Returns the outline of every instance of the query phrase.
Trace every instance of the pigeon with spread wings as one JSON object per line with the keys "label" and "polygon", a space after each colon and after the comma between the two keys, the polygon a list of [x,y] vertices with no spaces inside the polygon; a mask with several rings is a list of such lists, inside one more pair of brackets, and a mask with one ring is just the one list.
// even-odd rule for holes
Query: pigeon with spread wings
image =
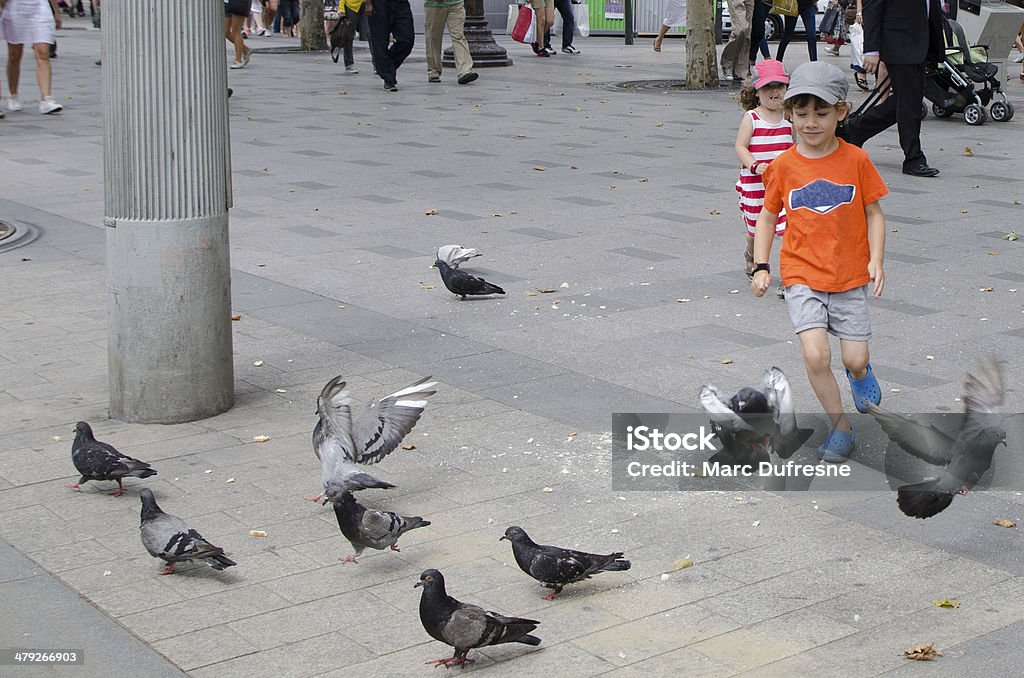
{"label": "pigeon with spread wings", "polygon": [[426,404],[426,398],[435,393],[436,382],[428,376],[363,408],[354,417],[351,408],[352,399],[346,383],[340,375],[326,383],[317,401],[318,423],[314,426],[312,441],[314,451],[321,464],[323,488],[323,494],[314,500],[338,501],[344,492],[373,488],[395,487],[364,472],[356,464],[375,464],[393,451],[416,424]]}
{"label": "pigeon with spread wings", "polygon": [[868,403],[869,411],[889,438],[905,451],[931,464],[945,466],[937,479],[899,487],[896,502],[903,513],[912,517],[924,519],[934,516],[950,506],[955,496],[966,494],[991,467],[995,449],[1000,444],[1006,445],[1006,432],[1003,426],[1003,418],[997,409],[1004,401],[1005,385],[1002,363],[990,357],[965,377],[963,397],[965,417],[956,438],[931,425]]}

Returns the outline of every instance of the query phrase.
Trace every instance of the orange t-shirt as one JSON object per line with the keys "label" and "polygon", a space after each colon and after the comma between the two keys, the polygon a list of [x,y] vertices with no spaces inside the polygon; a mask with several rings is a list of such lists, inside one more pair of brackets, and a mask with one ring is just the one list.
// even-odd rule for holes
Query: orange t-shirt
{"label": "orange t-shirt", "polygon": [[868,273],[869,253],[865,207],[885,196],[889,191],[865,151],[840,139],[838,149],[823,158],[808,158],[799,154],[796,145],[782,153],[768,166],[763,175],[766,188],[764,209],[776,215],[785,207],[787,224],[780,257],[780,273],[784,285],[802,284],[821,292],[841,292],[867,284],[870,280]]}

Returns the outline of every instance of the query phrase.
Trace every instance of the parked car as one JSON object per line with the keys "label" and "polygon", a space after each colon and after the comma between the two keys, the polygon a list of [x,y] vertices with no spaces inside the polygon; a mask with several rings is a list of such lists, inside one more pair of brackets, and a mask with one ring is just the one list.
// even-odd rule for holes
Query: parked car
{"label": "parked car", "polygon": [[[765,34],[768,41],[778,41],[783,31],[783,17],[774,14],[770,14],[766,20]],[[731,21],[728,9],[727,3],[723,0],[722,5],[722,40],[726,41],[731,33]],[[820,22],[820,17],[826,10],[830,0],[818,0],[817,12],[818,20],[816,24]],[[802,18],[798,17],[795,31],[795,35],[804,35],[806,31]]]}

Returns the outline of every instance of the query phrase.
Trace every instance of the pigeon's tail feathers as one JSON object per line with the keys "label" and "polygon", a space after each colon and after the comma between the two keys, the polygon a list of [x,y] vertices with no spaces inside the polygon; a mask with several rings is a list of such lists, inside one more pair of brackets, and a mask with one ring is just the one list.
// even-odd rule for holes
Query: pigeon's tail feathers
{"label": "pigeon's tail feathers", "polygon": [[516,639],[515,642],[521,643],[533,646],[537,646],[541,644],[541,639],[535,636],[531,635],[525,635]]}
{"label": "pigeon's tail feathers", "polygon": [[506,293],[502,288],[497,285],[485,281],[480,294],[498,294],[505,295]]}
{"label": "pigeon's tail feathers", "polygon": [[629,570],[631,566],[631,562],[628,560],[621,559],[624,554],[620,552],[611,554],[605,557],[611,559],[600,567],[597,571],[622,571]]}
{"label": "pigeon's tail feathers", "polygon": [[493,613],[487,613],[501,624],[499,634],[488,645],[495,645],[504,643],[519,642],[530,645],[539,645],[541,641],[536,636],[527,635],[541,623],[532,619],[507,617]]}
{"label": "pigeon's tail feathers", "polygon": [[221,553],[210,557],[203,558],[204,561],[212,568],[216,570],[221,571],[228,567],[235,566],[237,563],[233,561]]}
{"label": "pigeon's tail feathers", "polygon": [[125,463],[130,470],[124,475],[139,478],[147,478],[156,475],[157,471],[151,468],[148,463],[134,460]]}
{"label": "pigeon's tail feathers", "polygon": [[422,518],[423,517],[416,516],[414,517],[406,517],[405,519],[408,525],[405,531],[407,531],[424,527],[431,525],[431,522]]}
{"label": "pigeon's tail feathers", "polygon": [[897,491],[897,502],[900,509],[905,515],[916,518],[925,519],[938,514],[950,506],[955,496],[951,493],[936,490],[937,481],[930,481],[922,483],[902,486]]}

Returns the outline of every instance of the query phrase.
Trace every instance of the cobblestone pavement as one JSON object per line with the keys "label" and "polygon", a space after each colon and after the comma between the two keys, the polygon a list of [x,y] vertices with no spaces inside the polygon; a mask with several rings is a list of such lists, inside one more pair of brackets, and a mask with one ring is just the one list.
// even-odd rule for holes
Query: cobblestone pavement
{"label": "cobblestone pavement", "polygon": [[[582,54],[540,60],[500,35],[516,62],[513,68],[485,70],[473,85],[428,84],[421,50],[399,72],[399,93],[383,92],[363,48],[355,54],[361,74],[348,77],[324,55],[255,53],[248,69],[230,72],[234,203],[231,220],[237,406],[212,419],[172,426],[134,425],[108,419],[100,72],[96,31],[62,32],[54,86],[65,112],[41,118],[32,105],[0,122],[0,220],[40,227],[40,240],[0,256],[0,537],[32,562],[4,547],[6,590],[21,595],[0,632],[0,646],[86,647],[85,666],[12,675],[155,675],[180,669],[195,677],[437,675],[425,662],[450,652],[421,629],[413,583],[428,566],[444,571],[452,595],[506,613],[539,619],[540,648],[510,645],[473,652],[469,670],[494,675],[734,676],[1015,675],[1024,658],[1024,562],[1020,529],[997,528],[994,518],[1024,518],[1022,487],[970,495],[928,522],[905,519],[881,476],[876,491],[629,492],[610,489],[611,412],[693,412],[697,388],[708,378],[733,391],[776,363],[790,375],[802,411],[817,412],[782,303],[747,293],[736,208],[733,142],[740,111],[728,92],[622,91],[610,83],[680,77],[683,45],[672,40],[656,55],[647,41],[578,40]],[[1022,122],[976,126],[928,117],[922,141],[940,179],[905,178],[894,130],[868,146],[892,192],[883,202],[889,230],[886,296],[872,305],[873,362],[889,405],[903,412],[955,411],[963,372],[985,351],[1009,356],[1007,413],[1022,412],[1023,242],[1001,238],[1021,226]],[[301,498],[319,487],[319,469],[308,445],[315,399],[326,380],[340,372],[363,402],[430,373],[442,383],[403,449],[373,469],[399,489],[364,493],[364,503],[428,518],[433,524],[402,537],[402,552],[369,553],[355,566],[336,562],[350,551],[330,512]],[[570,587],[552,603],[515,565],[501,535],[509,524],[521,524],[539,541],[602,551],[625,551],[634,568]],[[138,487],[152,487],[164,509],[187,519],[240,563],[224,573],[186,567],[165,578],[138,540]],[[130,483],[126,497],[109,498],[96,483],[70,492],[72,426],[84,418],[102,439],[157,467],[159,476]],[[504,298],[458,302],[429,268],[434,248],[450,241],[482,250],[476,271],[510,291]],[[881,437],[875,424],[859,419],[860,459],[870,467]],[[945,654],[931,664],[906,662],[902,650],[930,641]],[[1009,473],[1020,468],[1019,414],[1015,437],[998,462]],[[66,587],[92,605],[52,603]],[[820,444],[825,418],[806,418]],[[957,610],[934,607],[940,598],[960,598]],[[1020,104],[1024,88],[1008,82],[1011,100]],[[683,557],[695,566],[672,572]]]}

